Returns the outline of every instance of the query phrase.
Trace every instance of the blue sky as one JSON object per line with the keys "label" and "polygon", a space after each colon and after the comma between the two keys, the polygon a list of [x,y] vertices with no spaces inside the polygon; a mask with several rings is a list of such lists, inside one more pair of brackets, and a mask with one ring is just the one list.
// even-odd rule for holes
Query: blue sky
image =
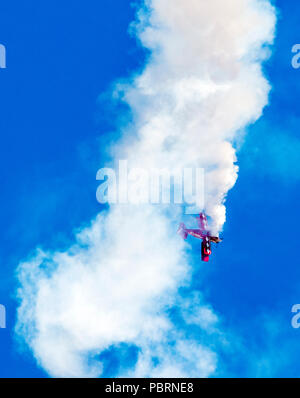
{"label": "blue sky", "polygon": [[[134,18],[135,11],[129,1],[91,0],[85,3],[78,1],[42,1],[32,0],[22,4],[0,1],[0,42],[7,47],[7,69],[0,71],[0,97],[2,144],[0,148],[2,193],[0,244],[0,302],[7,308],[7,329],[0,329],[0,377],[47,377],[46,373],[37,365],[31,354],[20,347],[15,339],[13,330],[16,318],[16,265],[39,245],[49,248],[67,247],[72,242],[73,230],[87,223],[100,210],[95,198],[96,185],[95,172],[101,165],[99,154],[110,137],[106,132],[112,129],[105,105],[98,97],[118,78],[125,77],[141,67],[146,54],[128,34],[128,27]],[[291,306],[300,301],[298,247],[298,234],[299,165],[298,160],[300,111],[297,105],[300,97],[300,71],[291,67],[291,48],[299,39],[300,4],[278,0],[278,26],[272,57],[265,65],[265,72],[272,86],[269,104],[260,120],[250,128],[238,153],[240,171],[237,183],[228,195],[227,204],[228,215],[223,234],[225,241],[215,252],[212,261],[202,273],[199,287],[222,320],[223,327],[231,330],[236,337],[236,343],[248,347],[237,355],[227,352],[221,354],[220,376],[299,376],[299,331],[291,328]],[[193,287],[198,287],[197,270]],[[111,353],[111,364],[116,353]]]}

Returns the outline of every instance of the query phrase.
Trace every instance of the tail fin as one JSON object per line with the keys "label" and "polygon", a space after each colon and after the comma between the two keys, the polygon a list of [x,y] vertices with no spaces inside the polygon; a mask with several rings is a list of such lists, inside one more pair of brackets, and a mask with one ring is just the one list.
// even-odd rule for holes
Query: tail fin
{"label": "tail fin", "polygon": [[203,231],[208,231],[208,227],[207,218],[205,214],[206,213],[201,212],[198,217],[196,217],[198,222],[199,228]]}
{"label": "tail fin", "polygon": [[179,226],[178,231],[177,229],[177,233],[184,239],[187,239],[188,233],[186,232],[186,228],[184,223],[181,223]]}

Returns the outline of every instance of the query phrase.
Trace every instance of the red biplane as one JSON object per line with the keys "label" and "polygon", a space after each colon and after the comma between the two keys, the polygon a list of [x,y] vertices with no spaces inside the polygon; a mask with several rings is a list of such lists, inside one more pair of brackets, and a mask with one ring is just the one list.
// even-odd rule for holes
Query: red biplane
{"label": "red biplane", "polygon": [[181,235],[183,239],[187,239],[188,235],[194,236],[199,239],[202,239],[201,250],[202,261],[209,262],[209,257],[211,253],[211,242],[218,243],[223,240],[218,237],[212,236],[208,228],[207,219],[205,213],[200,213],[198,217],[196,217],[199,225],[199,229],[187,229],[182,222],[179,227],[177,232]]}

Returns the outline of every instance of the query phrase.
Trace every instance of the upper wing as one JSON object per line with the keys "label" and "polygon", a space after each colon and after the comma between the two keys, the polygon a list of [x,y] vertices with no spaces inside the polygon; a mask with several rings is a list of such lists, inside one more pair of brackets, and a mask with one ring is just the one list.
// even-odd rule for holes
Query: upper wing
{"label": "upper wing", "polygon": [[199,228],[203,231],[208,231],[207,217],[206,216],[204,213],[200,213],[199,216],[198,218],[197,216],[198,224],[199,224]]}
{"label": "upper wing", "polygon": [[199,239],[203,239],[205,235],[203,235],[202,231],[198,229],[185,229],[185,232],[190,235],[194,237]]}

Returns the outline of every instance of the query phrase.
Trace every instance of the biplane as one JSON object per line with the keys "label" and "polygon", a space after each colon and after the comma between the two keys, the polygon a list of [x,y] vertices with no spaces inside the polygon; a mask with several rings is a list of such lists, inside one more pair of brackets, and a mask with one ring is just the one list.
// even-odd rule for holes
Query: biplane
{"label": "biplane", "polygon": [[207,218],[204,213],[200,213],[198,217],[196,217],[198,222],[199,228],[197,229],[190,229],[186,228],[184,223],[180,224],[177,232],[181,235],[183,239],[187,239],[188,235],[190,235],[198,239],[202,239],[201,248],[201,255],[202,261],[208,262],[212,251],[211,248],[211,242],[218,243],[222,241],[220,237],[212,236],[208,228]]}

